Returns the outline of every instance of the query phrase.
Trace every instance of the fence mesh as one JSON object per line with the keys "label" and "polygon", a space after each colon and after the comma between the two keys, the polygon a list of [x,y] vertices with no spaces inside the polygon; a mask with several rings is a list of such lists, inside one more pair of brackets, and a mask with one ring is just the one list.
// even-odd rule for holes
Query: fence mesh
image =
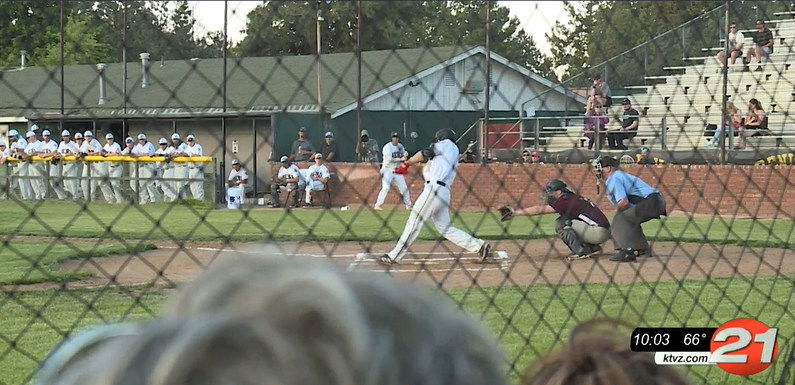
{"label": "fence mesh", "polygon": [[[753,376],[734,376],[713,365],[682,367],[693,383],[791,384],[795,375],[795,325],[792,174],[794,133],[788,111],[795,98],[795,69],[789,59],[795,39],[795,16],[787,2],[653,2],[603,1],[574,2],[364,1],[283,2],[1,1],[0,12],[9,22],[0,27],[4,47],[0,48],[0,134],[8,139],[2,158],[0,244],[0,384],[30,384],[45,355],[63,339],[95,324],[154,318],[171,289],[233,252],[255,253],[262,241],[277,245],[282,253],[329,259],[354,271],[377,271],[439,290],[484,323],[508,354],[508,375],[516,379],[530,362],[562,343],[576,323],[602,315],[649,327],[716,327],[733,318],[755,318],[778,330],[778,357],[768,370]],[[614,188],[597,179],[590,160],[606,155],[658,191],[666,203],[667,214],[642,224],[651,247],[623,253],[620,212],[608,197]],[[555,178],[596,205],[613,223],[613,235],[595,240],[574,229],[594,224],[592,218],[571,216],[569,225],[552,213],[545,188]],[[454,173],[434,175],[431,166],[412,165],[404,176],[392,172],[405,158],[429,148],[440,129],[451,128],[458,151]],[[400,263],[384,265],[382,259],[419,220],[415,242],[387,255]],[[528,208],[502,222],[499,207]],[[573,247],[569,231],[584,239],[585,246]],[[489,244],[492,252],[483,260],[481,243]],[[88,130],[98,141],[87,145]]]}

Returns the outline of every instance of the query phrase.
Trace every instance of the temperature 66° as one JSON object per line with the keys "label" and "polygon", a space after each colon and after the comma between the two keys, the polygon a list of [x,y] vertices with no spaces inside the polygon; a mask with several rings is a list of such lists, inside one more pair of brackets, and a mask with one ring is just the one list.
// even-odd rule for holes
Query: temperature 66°
{"label": "temperature 66\u00b0", "polygon": [[706,334],[702,333],[701,334],[697,333],[692,333],[694,334],[687,333],[684,337],[683,343],[687,346],[692,346],[699,345],[701,338],[706,338]]}

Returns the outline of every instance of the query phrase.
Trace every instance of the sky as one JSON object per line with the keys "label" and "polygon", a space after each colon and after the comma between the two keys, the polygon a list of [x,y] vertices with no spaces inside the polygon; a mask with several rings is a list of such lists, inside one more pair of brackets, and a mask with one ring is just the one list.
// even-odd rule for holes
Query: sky
{"label": "sky", "polygon": [[[520,25],[527,33],[533,37],[536,44],[543,52],[549,53],[549,46],[545,36],[551,29],[556,20],[567,21],[562,1],[499,1],[499,3],[506,6],[510,9],[511,15],[517,17],[520,21]],[[198,32],[206,32],[223,29],[223,1],[190,1],[194,14],[200,25]],[[260,3],[260,1],[229,1],[229,27],[230,39],[234,42],[239,41],[243,36],[239,31],[245,28],[246,14]]]}

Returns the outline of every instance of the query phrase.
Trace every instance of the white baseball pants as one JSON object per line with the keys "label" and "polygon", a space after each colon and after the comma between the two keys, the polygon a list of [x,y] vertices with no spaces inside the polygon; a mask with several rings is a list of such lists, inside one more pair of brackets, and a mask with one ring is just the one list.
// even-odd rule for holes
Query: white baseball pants
{"label": "white baseball pants", "polygon": [[69,198],[69,193],[65,190],[64,185],[64,181],[62,177],[62,162],[58,162],[54,163],[50,162],[46,164],[49,169],[50,184],[58,199],[63,200]]}
{"label": "white baseball pants", "polygon": [[49,176],[46,172],[44,163],[38,162],[30,162],[28,168],[28,175],[30,178],[30,184],[32,191],[33,199],[42,200],[46,197],[47,191],[47,185],[44,180]]}
{"label": "white baseball pants", "polygon": [[403,202],[406,207],[410,207],[411,203],[409,190],[405,181],[404,175],[395,174],[393,169],[382,169],[381,174],[382,186],[377,198],[375,205],[377,207],[382,206],[390,189],[392,184],[396,186],[402,197]]}
{"label": "white baseball pants", "polygon": [[188,178],[190,179],[189,186],[192,198],[197,200],[204,201],[204,178],[203,167],[199,166],[193,166],[188,168]]}
{"label": "white baseball pants", "polygon": [[315,180],[307,180],[305,191],[305,203],[311,203],[311,191],[321,191],[325,190],[325,186],[322,182]]}
{"label": "white baseball pants", "polygon": [[72,162],[63,162],[62,175],[64,178],[64,185],[66,190],[73,199],[82,199],[83,195],[79,179],[83,167],[83,163],[78,161]]}
{"label": "white baseball pants", "polygon": [[463,231],[452,226],[449,213],[450,190],[434,182],[426,183],[423,191],[413,206],[403,232],[394,249],[387,254],[393,261],[399,261],[405,254],[416,239],[422,229],[425,222],[431,218],[437,231],[448,240],[469,252],[478,252],[485,242]]}

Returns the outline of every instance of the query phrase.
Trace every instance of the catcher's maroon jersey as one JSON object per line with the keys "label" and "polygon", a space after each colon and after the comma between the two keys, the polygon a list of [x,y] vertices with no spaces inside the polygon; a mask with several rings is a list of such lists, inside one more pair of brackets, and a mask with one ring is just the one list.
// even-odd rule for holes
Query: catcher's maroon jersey
{"label": "catcher's maroon jersey", "polygon": [[582,221],[590,225],[597,225],[605,228],[609,228],[609,222],[603,212],[591,202],[573,193],[562,195],[557,201],[550,205],[557,213],[570,219]]}

